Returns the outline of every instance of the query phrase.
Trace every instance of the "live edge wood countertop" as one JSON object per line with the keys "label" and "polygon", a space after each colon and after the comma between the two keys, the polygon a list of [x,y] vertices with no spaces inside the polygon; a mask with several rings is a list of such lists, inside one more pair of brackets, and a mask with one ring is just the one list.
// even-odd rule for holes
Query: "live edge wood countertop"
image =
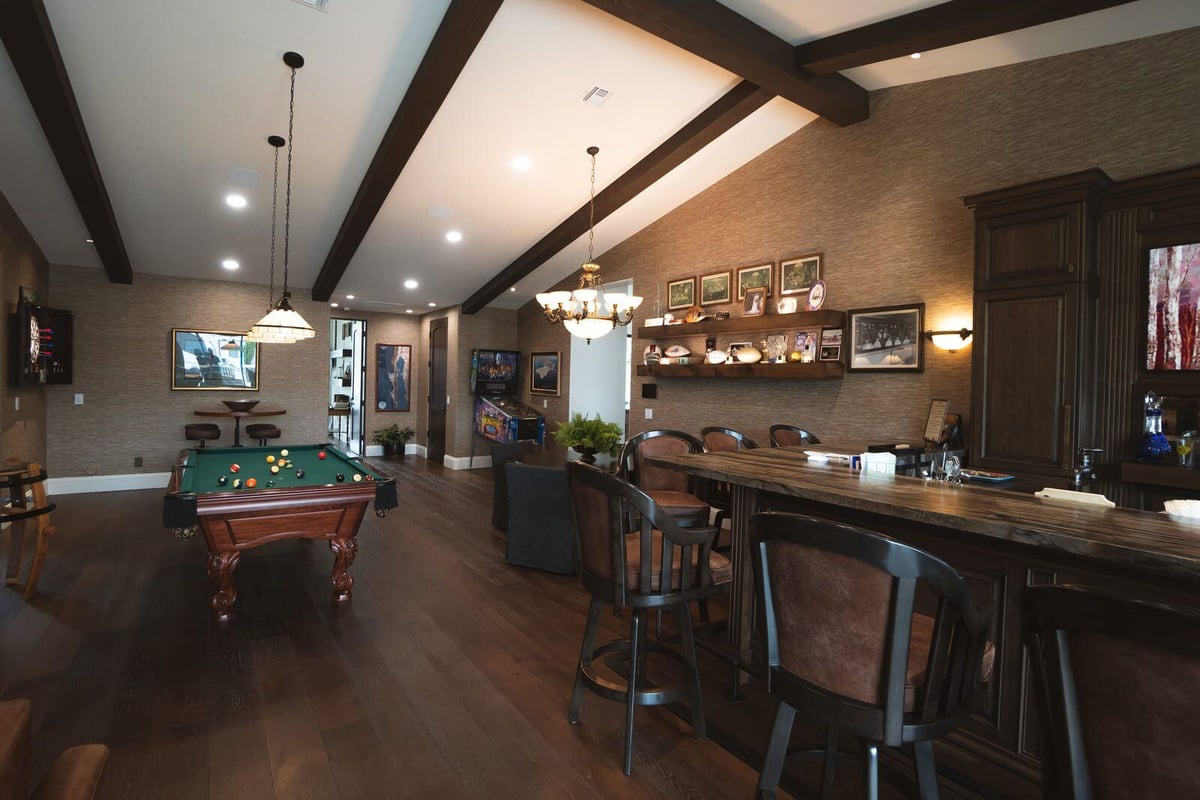
{"label": "live edge wood countertop", "polygon": [[1200,583],[1200,520],[1193,522],[1164,515],[1126,509],[1091,508],[1053,503],[1021,493],[972,485],[951,486],[910,477],[865,473],[849,470],[845,464],[809,462],[800,448],[761,448],[748,451],[667,456],[650,459],[650,463],[733,484],[831,506],[911,522],[1035,548],[1048,556],[1057,553],[1100,563],[1112,569],[1154,574],[1191,584]]}

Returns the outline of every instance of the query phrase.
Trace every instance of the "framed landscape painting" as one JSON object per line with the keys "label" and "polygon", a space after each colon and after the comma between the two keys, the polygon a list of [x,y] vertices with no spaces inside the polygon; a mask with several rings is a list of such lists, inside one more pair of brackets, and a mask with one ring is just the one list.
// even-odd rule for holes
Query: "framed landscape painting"
{"label": "framed landscape painting", "polygon": [[381,411],[410,411],[410,401],[412,349],[410,345],[378,343],[376,347],[376,410]]}
{"label": "framed landscape painting", "polygon": [[822,254],[818,253],[798,257],[780,263],[780,295],[804,294],[808,292],[820,277],[820,267]]}
{"label": "framed landscape painting", "polygon": [[727,304],[732,302],[732,273],[730,269],[721,272],[700,276],[700,305],[705,306]]}
{"label": "framed landscape painting", "polygon": [[531,395],[560,396],[560,386],[559,371],[561,352],[557,351],[531,352],[530,387]]}
{"label": "framed landscape painting", "polygon": [[770,296],[772,279],[773,263],[741,268],[737,270],[737,279],[738,283],[737,300],[744,300],[748,289],[763,288],[765,296]]}
{"label": "framed landscape painting", "polygon": [[922,372],[924,367],[923,358],[923,325],[924,303],[909,305],[853,310],[847,313],[849,332],[849,359],[848,370],[852,372],[874,371],[887,372]]}
{"label": "framed landscape painting", "polygon": [[689,277],[668,282],[668,310],[686,309],[696,305],[695,299],[696,295],[696,277]]}

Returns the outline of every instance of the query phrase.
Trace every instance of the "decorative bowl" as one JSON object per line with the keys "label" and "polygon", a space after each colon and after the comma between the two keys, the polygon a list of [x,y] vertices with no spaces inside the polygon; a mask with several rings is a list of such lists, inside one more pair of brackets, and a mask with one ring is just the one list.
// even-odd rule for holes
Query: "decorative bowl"
{"label": "decorative bowl", "polygon": [[222,401],[231,411],[240,412],[247,412],[253,409],[261,401],[257,400],[224,400]]}

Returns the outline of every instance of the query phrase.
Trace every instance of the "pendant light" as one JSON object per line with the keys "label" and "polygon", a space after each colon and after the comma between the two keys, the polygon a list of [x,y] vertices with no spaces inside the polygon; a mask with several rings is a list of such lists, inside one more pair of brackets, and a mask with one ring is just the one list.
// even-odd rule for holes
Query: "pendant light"
{"label": "pendant light", "polygon": [[[284,62],[291,70],[288,132],[287,142],[287,168],[285,198],[285,217],[282,294],[278,302],[246,335],[250,341],[266,343],[290,343],[314,337],[316,332],[291,306],[289,300],[288,281],[292,163],[296,70],[304,65],[304,58],[297,53],[288,51],[283,57]],[[275,149],[275,186],[273,200],[271,266],[271,294],[273,295],[274,251],[276,226],[275,214],[278,180],[278,149],[283,143],[280,137],[272,136],[267,140]]]}
{"label": "pendant light", "polygon": [[589,207],[588,260],[583,264],[578,288],[572,292],[556,291],[536,294],[536,301],[542,305],[545,318],[552,324],[562,324],[571,334],[587,341],[604,336],[616,327],[630,325],[634,310],[643,302],[640,296],[615,292],[605,293],[603,282],[599,275],[600,266],[593,261],[595,189],[595,166],[598,147],[592,146],[586,149],[591,159],[591,187]]}

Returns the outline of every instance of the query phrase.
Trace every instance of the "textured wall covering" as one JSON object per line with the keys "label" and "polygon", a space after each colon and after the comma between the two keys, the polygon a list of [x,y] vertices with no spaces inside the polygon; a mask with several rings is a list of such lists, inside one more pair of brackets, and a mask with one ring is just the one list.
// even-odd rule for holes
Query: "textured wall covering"
{"label": "textured wall covering", "polygon": [[[420,320],[413,316],[382,313],[354,313],[350,317],[367,320],[366,409],[365,440],[368,447],[372,444],[371,435],[375,430],[397,423],[401,428],[411,426],[417,434],[412,443],[425,444],[425,429],[420,424],[418,418],[419,409],[424,408],[427,391],[426,381],[428,372],[425,366],[424,343],[421,337]],[[412,361],[410,365],[409,412],[378,412],[375,407],[376,391],[376,347],[378,343],[411,345]]]}
{"label": "textured wall covering", "polygon": [[[16,309],[22,286],[36,290],[42,303],[49,305],[47,293],[49,267],[45,257],[4,197],[0,194],[0,288],[4,317],[0,325],[0,357],[3,361],[0,384],[0,457],[39,462],[52,471],[54,466],[47,463],[45,389],[41,386],[16,387],[12,382],[12,369],[10,331],[7,322]],[[20,411],[15,408],[16,400],[20,400]]]}
{"label": "textured wall covering", "polygon": [[[841,310],[924,301],[928,328],[971,316],[973,223],[962,196],[1100,165],[1116,180],[1200,162],[1200,127],[1194,124],[1195,97],[1200,96],[1200,72],[1187,54],[1200,47],[1200,27],[1138,41],[871,93],[871,120],[845,129],[817,121],[598,258],[608,279],[635,276],[636,289],[648,297],[636,324],[648,316],[656,287],[676,278],[823,251],[822,276],[829,286],[826,307]],[[630,430],[675,426],[692,432],[710,424],[729,424],[763,440],[771,422],[795,422],[831,438],[865,438],[878,441],[920,439],[931,398],[949,398],[953,411],[969,411],[971,348],[951,354],[926,347],[926,372],[916,375],[851,374],[841,381],[658,379],[658,400],[642,401],[640,385],[648,379],[634,378]],[[558,349],[566,334],[550,330],[531,303],[520,311],[522,349]],[[654,408],[654,422],[642,419],[647,405]],[[649,340],[634,339],[638,354]],[[701,338],[685,343],[702,349]],[[781,317],[779,332],[790,329]]]}
{"label": "textured wall covering", "polygon": [[[218,422],[223,429],[222,446],[232,446],[233,419],[202,419],[193,415],[195,409],[222,409],[221,400],[242,397],[243,393],[223,391],[171,391],[171,328],[244,331],[266,312],[266,287],[224,282],[192,280],[138,273],[132,285],[110,284],[102,270],[53,265],[49,275],[52,304],[75,312],[74,386],[47,386],[48,446],[55,477],[165,471],[173,464],[179,450],[188,445],[182,432],[185,424],[201,421]],[[260,350],[260,392],[243,394],[260,400],[264,408],[285,408],[288,414],[265,420],[283,428],[283,442],[323,442],[327,434],[329,305],[306,300],[308,290],[293,291],[293,306],[320,333],[312,339],[290,345],[266,344]],[[73,405],[73,393],[84,393],[85,405]],[[144,457],[143,468],[134,468],[134,456]]]}

